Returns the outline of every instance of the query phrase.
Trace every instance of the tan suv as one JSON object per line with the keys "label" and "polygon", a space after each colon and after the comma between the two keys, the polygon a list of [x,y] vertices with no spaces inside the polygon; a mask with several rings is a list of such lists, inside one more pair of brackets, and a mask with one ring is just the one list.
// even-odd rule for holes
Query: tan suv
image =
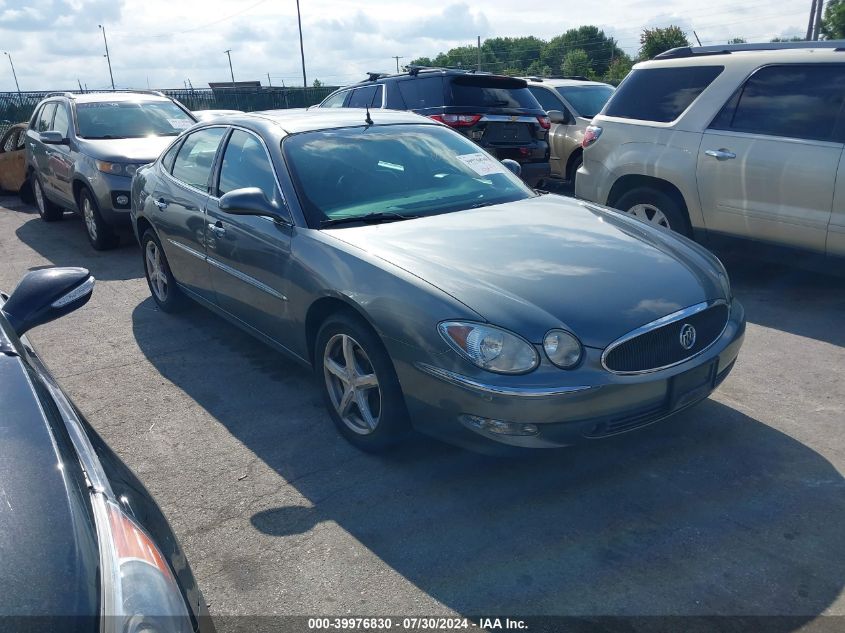
{"label": "tan suv", "polygon": [[752,240],[762,246],[795,248],[815,257],[845,258],[845,62],[845,42],[830,41],[673,49],[650,61],[637,64],[586,132],[584,160],[576,181],[576,196],[626,211],[642,219],[712,244],[730,239]]}
{"label": "tan suv", "polygon": [[582,141],[584,133],[591,120],[604,106],[614,91],[614,87],[608,84],[590,81],[585,78],[554,78],[524,77],[530,91],[550,117],[551,127],[549,136],[551,177],[572,182],[582,161]]}

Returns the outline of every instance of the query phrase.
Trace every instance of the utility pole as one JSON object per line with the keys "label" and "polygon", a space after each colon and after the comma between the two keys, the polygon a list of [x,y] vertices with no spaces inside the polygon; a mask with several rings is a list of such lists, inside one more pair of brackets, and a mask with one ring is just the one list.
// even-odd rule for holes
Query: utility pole
{"label": "utility pole", "polygon": [[19,98],[20,103],[21,107],[23,105],[23,101],[21,92],[15,70],[11,54],[5,51],[4,53],[9,59],[10,64],[12,71]]}
{"label": "utility pole", "polygon": [[228,59],[230,68],[230,72],[232,85],[233,89],[235,86],[235,81],[232,64],[231,57],[231,49],[227,49],[224,53],[227,54]]}
{"label": "utility pole", "polygon": [[481,47],[480,36],[481,35],[477,36],[477,71],[481,72]]}
{"label": "utility pole", "polygon": [[110,59],[109,51],[107,42],[106,31],[103,25],[97,25],[102,31],[104,40],[105,50],[105,55],[104,55],[107,59],[112,89],[114,91],[115,87]]}
{"label": "utility pole", "polygon": [[304,88],[307,88],[307,82],[305,65],[303,40],[301,22],[300,5],[299,0],[296,0],[299,35],[301,56],[302,68],[303,80],[303,84]]}
{"label": "utility pole", "polygon": [[402,56],[393,56],[393,57],[396,61],[396,72],[398,73],[400,72],[399,65],[399,60],[405,58]]}
{"label": "utility pole", "polygon": [[80,93],[84,92],[82,86],[80,79],[78,77],[78,81],[79,89]]}
{"label": "utility pole", "polygon": [[693,33],[695,38],[697,42],[699,47],[702,46],[701,42],[695,31],[693,29]]}
{"label": "utility pole", "polygon": [[271,78],[269,72],[267,73],[268,83],[269,87],[272,87],[272,83]]}
{"label": "utility pole", "polygon": [[824,0],[816,0],[816,4],[815,21],[813,32],[813,41],[819,41],[820,30],[822,18],[822,12]]}
{"label": "utility pole", "polygon": [[808,25],[805,40],[809,41],[813,39],[813,35],[815,19],[816,7],[817,0],[812,0],[811,5],[809,16]]}

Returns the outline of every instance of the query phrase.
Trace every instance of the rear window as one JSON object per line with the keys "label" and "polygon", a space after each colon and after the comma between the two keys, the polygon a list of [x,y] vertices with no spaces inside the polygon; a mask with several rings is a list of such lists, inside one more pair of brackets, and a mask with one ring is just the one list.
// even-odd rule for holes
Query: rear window
{"label": "rear window", "polygon": [[463,106],[493,108],[512,108],[542,110],[542,108],[523,80],[486,76],[464,75],[451,77],[447,89],[447,104],[453,106]]}
{"label": "rear window", "polygon": [[443,81],[441,76],[436,77],[420,78],[399,81],[397,84],[403,100],[407,108],[412,109],[418,109],[443,106],[444,102]]}
{"label": "rear window", "polygon": [[650,68],[633,70],[620,86],[608,103],[604,113],[608,116],[667,123],[676,120],[713,81],[723,70],[724,66],[695,66],[680,68]]}
{"label": "rear window", "polygon": [[598,114],[612,95],[615,89],[610,86],[561,86],[556,89],[575,109],[578,115],[587,118],[591,118]]}

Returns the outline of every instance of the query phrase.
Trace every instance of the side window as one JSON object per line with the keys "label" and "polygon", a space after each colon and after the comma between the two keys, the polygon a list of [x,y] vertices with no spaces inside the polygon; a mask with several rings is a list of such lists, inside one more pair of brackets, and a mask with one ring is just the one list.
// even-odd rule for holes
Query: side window
{"label": "side window", "polygon": [[376,86],[372,85],[353,90],[352,94],[346,106],[350,108],[362,108],[371,106],[376,90]]}
{"label": "side window", "polygon": [[635,69],[628,75],[608,102],[604,114],[608,116],[665,123],[671,122],[678,118],[714,80],[724,70],[724,66],[693,66],[689,67],[653,68]]}
{"label": "side window", "polygon": [[68,137],[69,129],[69,119],[66,106],[61,103],[57,104],[55,115],[52,126],[52,130],[59,132],[66,138]]}
{"label": "side window", "polygon": [[180,142],[177,142],[165,153],[161,160],[162,165],[166,171],[170,173],[173,167],[173,163],[180,146]]}
{"label": "side window", "polygon": [[343,104],[346,98],[349,94],[349,91],[343,91],[334,94],[330,96],[322,103],[320,107],[325,108],[336,108],[343,107]]}
{"label": "side window", "polygon": [[399,89],[399,82],[394,81],[387,86],[387,92],[386,107],[392,109],[401,110],[405,110],[406,106]]}
{"label": "side window", "polygon": [[749,78],[741,90],[731,98],[713,122],[711,128],[802,139],[826,141],[842,140],[836,138],[835,129],[845,101],[845,65],[829,64],[770,66],[759,69]]}
{"label": "side window", "polygon": [[555,96],[553,92],[544,88],[533,86],[529,86],[529,90],[534,96],[540,104],[543,109],[547,111],[554,110],[558,110],[564,112],[567,110],[565,106],[560,99]]}
{"label": "side window", "polygon": [[371,108],[381,108],[383,100],[383,93],[384,89],[383,85],[379,84],[376,88],[376,90],[370,105]]}
{"label": "side window", "polygon": [[56,109],[56,102],[45,104],[40,113],[36,127],[36,131],[40,132],[49,131],[52,123],[52,119]]}
{"label": "side window", "polygon": [[252,134],[239,130],[234,130],[226,146],[221,167],[219,183],[219,196],[237,189],[249,187],[257,187],[263,191],[268,200],[273,201],[279,199],[273,167],[261,142]]}
{"label": "side window", "polygon": [[431,77],[411,79],[397,82],[398,87],[404,101],[408,109],[418,109],[443,106],[445,101],[444,96],[443,79],[439,77]]}
{"label": "side window", "polygon": [[214,127],[200,130],[189,135],[182,144],[176,156],[173,166],[172,173],[173,177],[182,182],[203,191],[207,191],[209,178],[219,144],[226,130],[222,127]]}

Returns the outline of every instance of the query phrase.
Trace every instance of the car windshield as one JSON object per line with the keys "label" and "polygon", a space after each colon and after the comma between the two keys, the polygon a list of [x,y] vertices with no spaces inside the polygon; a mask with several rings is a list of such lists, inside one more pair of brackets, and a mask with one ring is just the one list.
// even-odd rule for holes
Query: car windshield
{"label": "car windshield", "polygon": [[558,92],[574,107],[578,115],[585,118],[591,118],[600,112],[615,90],[610,86],[563,86],[557,88]]}
{"label": "car windshield", "polygon": [[76,103],[76,112],[78,136],[88,139],[102,139],[135,138],[151,136],[174,136],[194,124],[194,120],[177,105],[169,101],[121,101],[117,102]]}
{"label": "car windshield", "polygon": [[412,124],[347,128],[300,133],[283,140],[283,151],[310,227],[366,221],[390,221],[457,211],[534,197],[535,193],[498,161],[469,140],[444,126]]}

